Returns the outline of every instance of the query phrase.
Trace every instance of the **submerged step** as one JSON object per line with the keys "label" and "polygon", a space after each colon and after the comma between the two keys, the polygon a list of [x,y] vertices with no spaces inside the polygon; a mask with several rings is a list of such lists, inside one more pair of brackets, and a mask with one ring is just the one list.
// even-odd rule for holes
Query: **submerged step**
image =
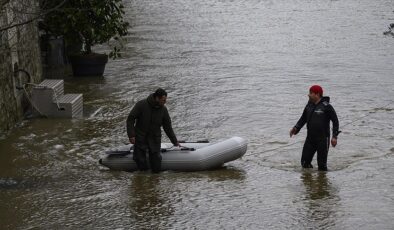
{"label": "submerged step", "polygon": [[57,112],[56,110],[56,114],[60,117],[63,117],[80,118],[83,116],[83,95],[81,94],[67,94],[60,97],[57,102],[59,106]]}
{"label": "submerged step", "polygon": [[50,92],[51,90],[53,94],[53,98],[54,100],[56,96],[60,96],[64,94],[64,80],[58,79],[45,79],[44,81],[39,84],[39,85],[34,87],[33,90],[47,90]]}
{"label": "submerged step", "polygon": [[39,114],[49,117],[79,118],[83,116],[83,98],[82,94],[64,94],[64,81],[57,79],[46,79],[38,85],[34,86],[32,92],[32,102],[35,109]]}

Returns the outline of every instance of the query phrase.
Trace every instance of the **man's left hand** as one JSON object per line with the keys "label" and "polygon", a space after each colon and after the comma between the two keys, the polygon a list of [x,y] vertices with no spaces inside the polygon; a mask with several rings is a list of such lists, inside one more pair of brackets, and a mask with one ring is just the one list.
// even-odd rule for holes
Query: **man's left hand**
{"label": "man's left hand", "polygon": [[331,144],[334,148],[337,144],[337,138],[333,137],[331,140]]}

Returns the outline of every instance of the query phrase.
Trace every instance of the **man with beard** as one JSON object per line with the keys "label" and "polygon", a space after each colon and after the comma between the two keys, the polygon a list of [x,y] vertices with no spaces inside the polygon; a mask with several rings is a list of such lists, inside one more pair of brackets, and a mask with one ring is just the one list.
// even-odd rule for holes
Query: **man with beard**
{"label": "man with beard", "polygon": [[127,119],[127,132],[130,143],[134,144],[133,158],[136,163],[139,170],[144,171],[149,169],[146,157],[146,152],[149,151],[149,162],[153,173],[158,173],[161,169],[161,161],[162,159],[160,151],[161,143],[161,126],[175,147],[180,145],[172,128],[171,121],[168,111],[165,105],[167,98],[167,92],[163,89],[159,88],[145,99],[138,102],[136,104],[132,109]]}

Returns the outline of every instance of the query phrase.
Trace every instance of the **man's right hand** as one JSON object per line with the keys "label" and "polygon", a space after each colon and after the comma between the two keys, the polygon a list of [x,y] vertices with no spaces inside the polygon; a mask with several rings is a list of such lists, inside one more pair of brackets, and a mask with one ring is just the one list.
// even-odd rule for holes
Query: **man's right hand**
{"label": "man's right hand", "polygon": [[291,136],[296,135],[297,130],[294,126],[290,131],[289,134],[290,132],[290,137],[293,137]]}
{"label": "man's right hand", "polygon": [[135,137],[131,137],[130,139],[129,137],[129,140],[131,144],[135,144]]}
{"label": "man's right hand", "polygon": [[337,138],[336,137],[332,137],[331,142],[331,143],[334,148],[337,144]]}

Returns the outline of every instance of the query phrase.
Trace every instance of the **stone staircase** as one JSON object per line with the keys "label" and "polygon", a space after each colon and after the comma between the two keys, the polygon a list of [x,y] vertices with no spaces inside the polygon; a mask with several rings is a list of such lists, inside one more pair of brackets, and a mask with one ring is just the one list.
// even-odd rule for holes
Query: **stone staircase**
{"label": "stone staircase", "polygon": [[49,117],[76,118],[83,118],[83,94],[64,94],[64,81],[59,79],[46,79],[38,85],[34,86],[32,90],[32,102],[37,112],[42,115]]}

